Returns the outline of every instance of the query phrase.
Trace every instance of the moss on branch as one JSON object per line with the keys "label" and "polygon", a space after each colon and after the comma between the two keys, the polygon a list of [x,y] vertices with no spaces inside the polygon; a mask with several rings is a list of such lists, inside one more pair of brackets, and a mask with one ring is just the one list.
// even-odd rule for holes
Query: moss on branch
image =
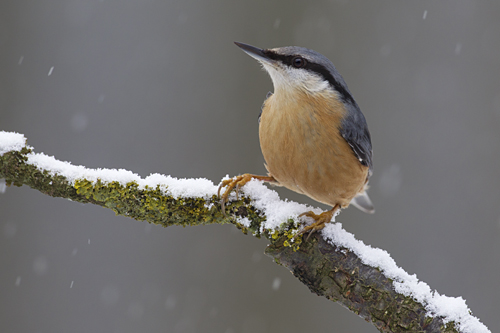
{"label": "moss on branch", "polygon": [[[18,186],[26,185],[43,193],[55,197],[60,197],[83,203],[90,203],[111,209],[117,214],[166,227],[172,225],[189,226],[216,223],[220,224],[229,223],[238,224],[234,217],[227,217],[222,214],[217,196],[206,199],[202,198],[175,198],[161,189],[159,184],[154,188],[140,189],[136,182],[129,182],[125,186],[116,181],[105,183],[100,180],[93,182],[84,178],[78,179],[73,184],[65,177],[47,170],[40,170],[34,165],[27,163],[27,154],[32,152],[30,148],[24,148],[19,152],[15,151],[7,153],[0,157],[0,178],[5,178],[6,184]],[[259,225],[266,218],[251,205],[250,199],[243,197],[238,200],[232,201],[227,204],[227,210],[232,213],[232,216],[245,217],[252,221],[250,227],[238,226],[246,232],[259,233]]]}

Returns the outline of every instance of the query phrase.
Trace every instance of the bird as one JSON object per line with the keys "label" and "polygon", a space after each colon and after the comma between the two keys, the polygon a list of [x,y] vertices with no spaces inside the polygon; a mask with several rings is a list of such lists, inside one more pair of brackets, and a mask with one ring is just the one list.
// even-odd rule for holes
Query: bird
{"label": "bird", "polygon": [[[302,229],[300,233],[313,232],[322,230],[338,211],[352,205],[367,213],[374,213],[374,207],[367,194],[368,182],[373,172],[372,149],[371,137],[366,120],[343,78],[329,59],[317,52],[303,47],[292,46],[264,49],[238,42],[234,42],[238,47],[261,64],[273,82],[274,92],[269,92],[263,104],[259,118],[259,139],[268,175],[264,176],[249,174],[244,174],[222,181],[218,189],[223,215],[231,191],[239,189],[252,179],[256,179],[287,188],[333,208],[320,214],[308,211],[298,215],[311,217],[315,221]],[[224,194],[220,194],[224,187]]]}

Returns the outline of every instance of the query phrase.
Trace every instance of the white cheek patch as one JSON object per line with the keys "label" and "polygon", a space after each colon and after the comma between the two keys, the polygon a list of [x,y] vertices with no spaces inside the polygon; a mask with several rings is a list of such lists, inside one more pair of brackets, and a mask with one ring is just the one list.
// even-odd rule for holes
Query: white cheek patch
{"label": "white cheek patch", "polygon": [[321,79],[316,76],[313,77],[306,81],[306,82],[304,86],[310,93],[313,93],[322,92],[328,89],[331,89],[329,83],[325,80]]}

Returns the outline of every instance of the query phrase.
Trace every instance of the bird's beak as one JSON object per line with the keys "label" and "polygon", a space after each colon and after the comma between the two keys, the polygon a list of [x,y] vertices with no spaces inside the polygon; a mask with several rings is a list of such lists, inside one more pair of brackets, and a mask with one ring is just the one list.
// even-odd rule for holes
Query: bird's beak
{"label": "bird's beak", "polygon": [[264,50],[250,45],[238,42],[233,42],[239,47],[246,53],[255,59],[264,64],[274,65],[274,60],[270,59],[265,53]]}

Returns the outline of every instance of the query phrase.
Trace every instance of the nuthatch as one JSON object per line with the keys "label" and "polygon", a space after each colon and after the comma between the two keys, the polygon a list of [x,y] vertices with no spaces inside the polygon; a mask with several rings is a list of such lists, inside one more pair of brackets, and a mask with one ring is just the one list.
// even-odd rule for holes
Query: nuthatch
{"label": "nuthatch", "polygon": [[228,186],[221,198],[223,213],[230,192],[242,186],[252,179],[259,179],[304,194],[317,201],[334,207],[318,215],[310,211],[300,215],[312,217],[316,222],[306,227],[301,232],[321,230],[339,209],[347,207],[351,203],[366,213],[374,213],[374,208],[366,192],[368,181],[372,173],[372,147],[370,134],[365,118],[349,90],[344,80],[331,62],[324,56],[312,50],[300,47],[285,47],[270,49],[262,49],[242,43],[235,42],[243,51],[260,62],[273,81],[274,93],[268,93],[259,118],[259,133],[261,149],[265,160],[269,176],[260,176],[244,174],[222,182],[220,188]]}

